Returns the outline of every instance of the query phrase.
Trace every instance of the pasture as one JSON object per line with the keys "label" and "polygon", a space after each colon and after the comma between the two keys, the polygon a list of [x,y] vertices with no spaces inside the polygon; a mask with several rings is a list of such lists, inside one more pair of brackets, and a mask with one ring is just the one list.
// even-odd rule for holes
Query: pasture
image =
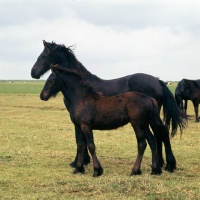
{"label": "pasture", "polygon": [[[146,149],[141,167],[142,175],[134,176],[129,176],[137,152],[136,141],[133,130],[130,125],[125,126],[116,130],[108,131],[94,131],[95,143],[98,157],[104,169],[104,173],[101,177],[95,178],[92,177],[93,168],[92,164],[87,165],[84,175],[80,174],[76,175],[72,174],[73,170],[69,165],[74,158],[76,151],[74,128],[71,122],[67,111],[64,106],[61,94],[47,102],[41,101],[39,97],[40,90],[42,89],[44,82],[40,81],[29,81],[31,82],[4,83],[0,83],[0,199],[135,199],[196,199],[200,199],[200,123],[195,123],[195,117],[192,105],[190,101],[188,107],[189,120],[188,127],[183,133],[181,137],[179,131],[175,137],[171,139],[172,148],[177,161],[177,170],[173,173],[169,173],[163,170],[162,174],[158,176],[150,175],[151,169],[151,155],[149,145]],[[174,83],[168,87],[174,92],[176,84]]]}

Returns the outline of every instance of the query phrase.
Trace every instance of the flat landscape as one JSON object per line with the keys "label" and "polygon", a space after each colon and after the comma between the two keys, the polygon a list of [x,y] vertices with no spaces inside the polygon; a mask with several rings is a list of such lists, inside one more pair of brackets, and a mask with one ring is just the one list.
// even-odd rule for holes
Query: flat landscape
{"label": "flat landscape", "polygon": [[[151,153],[148,145],[141,165],[142,175],[133,176],[129,176],[131,169],[136,158],[137,150],[136,139],[131,126],[127,125],[121,128],[110,131],[94,131],[94,135],[97,152],[97,155],[104,169],[104,173],[101,177],[93,178],[93,167],[92,163],[85,167],[85,174],[81,174],[73,175],[73,169],[69,165],[74,159],[76,152],[76,148],[74,131],[74,127],[70,120],[68,112],[65,108],[62,95],[60,94],[46,102],[40,100],[39,95],[45,81],[2,81],[0,84],[0,199],[36,199],[40,200],[45,199],[111,199],[123,199],[146,200],[176,199],[181,200],[200,199],[200,123],[195,122],[194,110],[191,102],[189,102],[188,109],[188,126],[182,134],[178,131],[176,136],[171,139],[172,148],[177,161],[177,170],[173,173],[168,173],[163,169],[162,175],[150,175],[151,171]],[[177,83],[172,83],[169,87],[173,94]]]}

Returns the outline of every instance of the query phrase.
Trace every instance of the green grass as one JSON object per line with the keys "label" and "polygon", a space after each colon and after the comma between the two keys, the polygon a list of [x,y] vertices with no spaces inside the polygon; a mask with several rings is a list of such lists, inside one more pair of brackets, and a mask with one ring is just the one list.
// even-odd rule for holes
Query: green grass
{"label": "green grass", "polygon": [[44,85],[45,81],[4,81],[0,82],[0,94],[39,94]]}
{"label": "green grass", "polygon": [[[1,81],[0,84],[0,94],[39,94],[44,85],[45,81]],[[172,93],[174,93],[177,83],[178,82],[172,82],[172,84],[168,86],[168,87]]]}
{"label": "green grass", "polygon": [[[177,170],[173,173],[164,172],[159,176],[154,176],[150,175],[151,169],[151,155],[149,147],[146,149],[141,168],[143,173],[139,176],[129,176],[137,153],[136,140],[130,124],[116,130],[108,131],[95,131],[94,134],[97,151],[97,155],[104,169],[104,175],[98,178],[92,178],[93,167],[90,163],[86,168],[85,174],[73,175],[73,170],[69,165],[74,158],[76,150],[74,132],[74,128],[69,118],[69,115],[64,106],[61,94],[45,103],[39,99],[39,93],[44,84],[42,82],[26,83],[26,92],[19,93],[21,90],[16,94],[1,92],[0,99],[0,199],[80,199],[146,199],[150,200],[159,199],[200,199],[200,151],[199,144],[200,138],[199,133],[200,127],[200,123],[195,123],[194,111],[191,103],[189,101],[189,123],[181,138],[179,133],[175,137],[171,139],[172,147],[177,160]],[[1,91],[5,91],[4,87],[7,83],[0,83]],[[19,85],[15,84],[8,91],[13,90],[14,86],[20,88],[23,84]],[[30,94],[31,89],[33,94]]]}

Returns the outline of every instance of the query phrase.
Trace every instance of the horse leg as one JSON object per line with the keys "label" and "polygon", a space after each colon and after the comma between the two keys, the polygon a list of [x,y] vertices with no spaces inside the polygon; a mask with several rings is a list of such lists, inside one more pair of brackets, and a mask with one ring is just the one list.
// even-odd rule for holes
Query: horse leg
{"label": "horse leg", "polygon": [[187,113],[187,100],[185,100],[184,112]]}
{"label": "horse leg", "polygon": [[197,101],[193,101],[193,104],[196,118],[196,122],[199,122],[198,114],[198,110],[199,104]]}
{"label": "horse leg", "polygon": [[178,106],[182,111],[183,109],[183,101],[180,95],[175,95],[175,99]]}
{"label": "horse leg", "polygon": [[83,132],[87,142],[87,146],[92,157],[93,162],[94,172],[93,177],[97,177],[103,174],[103,169],[100,164],[100,163],[96,155],[95,146],[94,142],[93,133],[89,126],[82,125],[81,128],[82,132]]}
{"label": "horse leg", "polygon": [[165,170],[171,172],[173,172],[176,168],[176,160],[173,154],[170,141],[169,135],[169,131],[167,127],[163,125],[160,125],[159,127],[163,142],[164,142],[166,157],[166,163]]}
{"label": "horse leg", "polygon": [[[168,127],[163,124],[160,118],[159,121],[161,123],[155,124],[151,124],[151,127],[153,131],[155,136],[156,136],[156,139],[158,139],[164,143],[166,158],[166,163],[165,170],[170,171],[168,172],[173,172],[176,167],[176,161],[172,151],[171,146],[169,135],[169,131]],[[158,150],[158,155],[160,155],[159,148]],[[158,156],[159,163],[160,165],[160,161]],[[158,145],[158,140],[157,143]]]}
{"label": "horse leg", "polygon": [[[90,163],[90,156],[89,156],[87,148],[84,148],[83,153],[83,164],[86,165]],[[77,150],[76,156],[73,162],[69,164],[71,165],[70,166],[75,168],[77,163],[78,155],[78,147]],[[81,131],[76,125],[75,127],[75,135],[76,139],[77,137],[76,135],[80,133]],[[77,143],[77,139],[76,140],[76,145]]]}
{"label": "horse leg", "polygon": [[159,165],[158,158],[157,154],[156,139],[153,135],[149,129],[148,127],[145,131],[145,136],[151,149],[152,155],[152,170],[151,174],[161,174],[162,172],[162,170],[160,166]]}
{"label": "horse leg", "polygon": [[[142,173],[140,169],[143,155],[147,145],[145,138],[144,130],[142,130],[138,127],[139,128],[134,128],[135,133],[136,135],[138,147],[138,154],[130,175],[138,175]],[[133,128],[133,125],[132,126]]]}
{"label": "horse leg", "polygon": [[[155,138],[156,136],[157,146],[157,153],[159,165],[161,168],[164,166],[164,160],[162,150],[162,139],[159,132],[158,131],[156,127],[155,129],[155,127],[151,125],[151,127],[153,131]],[[162,124],[161,120],[160,121]]]}
{"label": "horse leg", "polygon": [[184,111],[183,104],[183,100],[181,98],[180,103],[180,108],[183,112]]}
{"label": "horse leg", "polygon": [[72,172],[75,174],[80,173],[84,173],[85,171],[83,163],[83,151],[86,147],[86,145],[83,133],[79,132],[81,133],[76,135],[77,145],[77,160],[75,170]]}

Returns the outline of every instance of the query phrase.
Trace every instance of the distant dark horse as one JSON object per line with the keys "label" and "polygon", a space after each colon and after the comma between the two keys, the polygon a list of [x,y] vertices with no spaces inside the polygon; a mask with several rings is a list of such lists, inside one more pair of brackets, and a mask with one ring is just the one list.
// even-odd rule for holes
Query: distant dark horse
{"label": "distant dark horse", "polygon": [[[187,108],[187,100],[191,100],[193,104],[196,117],[196,122],[199,122],[198,111],[198,109],[200,101],[200,80],[194,80],[182,79],[178,84],[175,91],[175,98],[179,107],[183,110],[184,110],[186,114]],[[182,100],[185,100],[185,104],[184,109],[183,108],[183,104]]]}
{"label": "distant dark horse", "polygon": [[[83,74],[85,78],[92,86],[97,92],[101,92],[103,95],[108,96],[118,95],[118,94],[131,91],[135,91],[143,93],[149,96],[154,98],[157,102],[160,110],[163,105],[163,109],[164,119],[165,123],[169,125],[171,122],[172,136],[176,133],[179,125],[181,131],[185,127],[186,121],[186,115],[180,111],[176,103],[172,94],[164,83],[156,78],[152,76],[145,74],[140,73],[127,76],[116,79],[110,80],[103,80],[89,72],[76,58],[73,52],[70,48],[67,48],[63,45],[59,45],[53,42],[49,43],[43,41],[44,45],[44,49],[38,58],[31,71],[31,76],[34,78],[39,79],[41,75],[42,75],[50,69],[50,64],[62,64],[69,69],[73,69],[78,70]],[[157,140],[158,156],[160,166],[163,166],[164,160],[162,154],[162,142],[160,136],[160,134],[156,132],[156,128],[153,126],[151,126],[154,132],[155,136]],[[84,161],[86,165],[90,159],[86,148],[84,154]],[[172,172],[175,166],[166,165],[165,169]],[[76,165],[76,158],[75,161],[71,163],[72,167]],[[75,126],[75,135],[77,135],[80,130],[76,130]],[[65,106],[68,107],[68,106],[64,98]]]}
{"label": "distant dark horse", "polygon": [[135,92],[129,92],[114,96],[105,97],[96,92],[79,71],[64,68],[59,65],[54,65],[52,71],[55,72],[51,74],[47,80],[43,89],[39,97],[43,100],[48,100],[51,96],[55,96],[60,91],[64,94],[71,120],[79,131],[76,136],[77,142],[77,147],[78,159],[74,173],[84,172],[83,159],[83,150],[87,147],[89,150],[92,157],[94,168],[94,177],[99,176],[103,173],[103,169],[100,164],[96,155],[93,134],[93,130],[108,130],[115,129],[129,123],[131,123],[136,135],[138,146],[138,155],[131,173],[131,175],[141,174],[140,168],[142,159],[146,146],[146,138],[150,146],[152,153],[152,174],[159,174],[162,172],[157,159],[157,153],[156,140],[149,128],[149,125],[154,126],[160,134],[160,136],[163,140],[167,149],[167,152],[170,153],[170,157],[173,157],[168,137],[169,136],[168,129],[165,125],[163,125],[159,115],[159,109],[156,100],[141,93]]}

